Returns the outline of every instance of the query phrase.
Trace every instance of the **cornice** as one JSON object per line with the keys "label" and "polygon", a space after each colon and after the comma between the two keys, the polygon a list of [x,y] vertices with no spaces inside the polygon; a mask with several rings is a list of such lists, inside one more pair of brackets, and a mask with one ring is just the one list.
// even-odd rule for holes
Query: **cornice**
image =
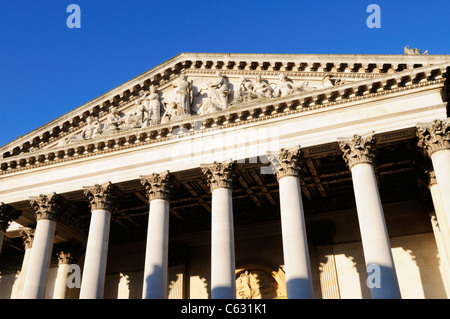
{"label": "cornice", "polygon": [[[443,86],[445,81],[444,75],[450,63],[445,63],[381,76],[309,92],[293,94],[288,96],[269,99],[261,99],[241,103],[222,111],[210,114],[190,116],[186,118],[171,121],[165,124],[159,124],[145,128],[129,130],[64,146],[24,153],[18,155],[0,159],[0,175],[64,162],[152,144],[166,141],[183,136],[201,134],[213,130],[224,129],[304,112],[372,99],[436,85]],[[185,130],[184,134],[175,135],[181,129]]]}
{"label": "cornice", "polygon": [[170,82],[182,72],[214,72],[220,69],[223,73],[246,72],[290,72],[294,75],[309,77],[327,74],[333,75],[348,79],[353,78],[357,79],[375,77],[395,73],[400,73],[420,67],[450,62],[450,55],[376,55],[334,54],[266,54],[180,53],[180,54],[154,67],[148,71],[134,78],[37,129],[0,148],[0,157],[9,152],[11,154],[25,152],[34,145],[42,146],[54,138],[70,134],[84,125],[88,116],[105,113],[110,104],[118,105],[127,101],[129,97],[136,96],[143,90],[148,90],[151,84],[158,87]]}

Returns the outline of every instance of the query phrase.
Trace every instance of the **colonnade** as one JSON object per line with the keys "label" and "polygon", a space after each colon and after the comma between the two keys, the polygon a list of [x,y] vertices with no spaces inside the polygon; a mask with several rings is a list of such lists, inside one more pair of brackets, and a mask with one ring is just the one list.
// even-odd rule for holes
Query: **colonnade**
{"label": "colonnade", "polygon": [[[375,175],[376,155],[376,136],[372,133],[364,136],[355,135],[351,138],[337,140],[344,158],[351,172],[364,256],[368,272],[372,265],[380,271],[380,284],[370,287],[372,298],[392,299],[401,297],[399,286]],[[282,149],[278,152],[268,154],[279,185],[281,227],[286,280],[287,297],[295,299],[314,298],[306,229],[300,184],[302,151],[299,146],[292,149]],[[201,165],[211,191],[211,297],[215,299],[236,298],[236,289],[232,194],[234,177],[238,174],[236,164],[230,161]],[[141,177],[141,182],[147,193],[149,201],[149,218],[144,270],[143,298],[162,299],[167,297],[169,224],[170,196],[175,182],[172,173],[166,172]],[[83,188],[90,201],[92,214],[87,242],[80,294],[81,299],[103,298],[110,222],[118,191],[115,185],[108,183]],[[37,224],[34,235],[33,247],[21,271],[26,271],[22,297],[36,299],[44,297],[45,284],[51,256],[56,222],[60,210],[57,193],[31,198],[30,202],[36,211]],[[449,228],[450,214],[450,196],[442,196],[450,193],[450,143],[446,136],[447,122],[437,121],[431,125],[417,127],[418,145],[424,149],[432,161],[437,183],[432,192],[433,201],[439,208],[439,219]],[[62,298],[65,292],[62,286],[54,298]],[[67,272],[61,265],[61,278],[67,278]],[[450,243],[445,241],[444,246],[448,252]]]}

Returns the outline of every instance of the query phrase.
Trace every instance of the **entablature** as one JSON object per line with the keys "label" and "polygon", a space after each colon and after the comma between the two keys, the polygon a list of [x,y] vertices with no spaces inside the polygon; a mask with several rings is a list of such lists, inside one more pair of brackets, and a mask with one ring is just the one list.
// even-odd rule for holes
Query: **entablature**
{"label": "entablature", "polygon": [[[182,116],[164,123],[135,128],[119,129],[88,139],[77,139],[70,143],[59,145],[55,143],[50,147],[45,147],[0,159],[0,175],[88,157],[97,156],[113,152],[171,140],[186,136],[190,136],[249,124],[297,114],[346,105],[358,104],[375,99],[381,99],[409,93],[415,90],[440,89],[444,86],[445,76],[450,63],[418,68],[399,73],[389,74],[356,82],[350,82],[325,88],[309,91],[294,92],[285,96],[252,99],[232,105],[225,109],[203,114]],[[87,124],[80,124],[79,132]],[[100,118],[106,118],[106,113]]]}

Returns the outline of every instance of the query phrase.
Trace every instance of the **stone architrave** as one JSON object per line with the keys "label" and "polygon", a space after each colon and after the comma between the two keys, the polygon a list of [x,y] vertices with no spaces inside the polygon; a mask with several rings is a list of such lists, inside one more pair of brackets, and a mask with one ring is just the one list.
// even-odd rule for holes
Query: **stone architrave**
{"label": "stone architrave", "polygon": [[450,227],[450,120],[436,120],[431,123],[417,125],[416,135],[418,139],[418,146],[420,146],[431,159],[434,170],[441,195],[442,204],[447,222],[447,226]]}
{"label": "stone architrave", "polygon": [[21,213],[21,212],[16,210],[12,207],[2,202],[0,202],[0,253],[1,253],[3,241],[3,237],[12,221],[20,217]]}
{"label": "stone architrave", "polygon": [[22,299],[40,299],[44,298],[48,270],[50,265],[56,226],[56,220],[61,210],[61,197],[55,193],[48,195],[42,195],[30,198],[30,203],[36,213],[36,218],[37,222],[34,239],[24,285]]}
{"label": "stone architrave", "polygon": [[290,299],[313,299],[313,291],[312,280],[304,214],[299,178],[301,154],[300,146],[290,150],[283,148],[276,154],[269,153],[268,157],[274,168],[274,172],[279,183],[280,205],[280,212],[282,227],[283,250],[286,276],[286,281],[287,297]]}
{"label": "stone architrave", "polygon": [[232,195],[232,187],[233,179],[236,173],[236,164],[230,161],[221,163],[215,162],[211,164],[202,165],[202,171],[206,175],[208,184],[212,193],[212,206],[211,249],[211,297],[214,299],[236,299],[235,264],[234,237],[233,218]]}
{"label": "stone architrave", "polygon": [[375,135],[372,133],[364,136],[355,135],[350,139],[339,139],[339,145],[344,159],[351,171],[357,211],[364,253],[368,275],[373,276],[377,276],[375,281],[376,285],[368,285],[373,299],[396,299],[401,297],[388,234],[385,222],[383,209],[379,193],[374,169],[375,159]]}
{"label": "stone architrave", "polygon": [[143,299],[166,299],[168,295],[168,263],[169,219],[169,197],[174,184],[174,176],[167,171],[160,174],[154,174],[147,176],[140,176],[141,182],[147,193],[150,203],[146,251],[143,286]]}
{"label": "stone architrave", "polygon": [[86,250],[82,281],[80,293],[80,299],[99,299],[103,298],[103,294],[105,279],[108,248],[111,213],[112,213],[115,202],[117,198],[118,190],[116,186],[110,182],[101,185],[97,184],[91,187],[84,187],[84,193],[89,199],[91,210],[91,219]]}

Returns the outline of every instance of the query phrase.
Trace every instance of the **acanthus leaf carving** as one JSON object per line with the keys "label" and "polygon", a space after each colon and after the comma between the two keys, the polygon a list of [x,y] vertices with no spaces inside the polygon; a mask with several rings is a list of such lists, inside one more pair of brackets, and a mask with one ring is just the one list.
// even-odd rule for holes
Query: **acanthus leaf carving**
{"label": "acanthus leaf carving", "polygon": [[217,162],[213,162],[212,164],[205,164],[201,166],[202,172],[206,175],[208,184],[212,192],[214,190],[218,188],[227,188],[232,189],[233,181],[235,177],[237,172],[237,167],[235,162],[229,161],[225,161],[221,163]]}
{"label": "acanthus leaf carving", "polygon": [[417,125],[416,135],[418,139],[417,145],[422,148],[427,154],[430,158],[434,152],[445,149],[450,149],[450,122],[446,121],[436,120],[430,124],[426,125]]}
{"label": "acanthus leaf carving", "polygon": [[299,176],[300,170],[300,162],[302,154],[300,145],[294,148],[290,149],[283,148],[277,153],[269,153],[268,158],[272,165],[273,171],[277,178],[277,180],[285,176]]}
{"label": "acanthus leaf carving", "polygon": [[36,222],[42,219],[46,219],[50,220],[55,221],[61,212],[61,204],[62,204],[61,200],[62,198],[54,192],[46,196],[42,194],[35,197],[30,197],[30,204],[36,213]]}
{"label": "acanthus leaf carving", "polygon": [[154,199],[160,199],[169,200],[171,192],[174,186],[174,176],[168,171],[159,174],[158,173],[154,173],[150,175],[146,176],[140,176],[141,183],[146,191],[148,197],[150,201]]}
{"label": "acanthus leaf carving", "polygon": [[114,208],[118,197],[118,190],[116,186],[110,182],[101,185],[97,184],[87,187],[83,187],[85,196],[88,198],[90,205],[92,211],[99,209],[107,210],[111,212]]}
{"label": "acanthus leaf carving", "polygon": [[343,154],[343,158],[350,169],[355,165],[361,163],[366,163],[375,164],[375,145],[376,141],[374,133],[362,136],[356,134],[350,139],[343,139],[339,140],[339,146]]}

